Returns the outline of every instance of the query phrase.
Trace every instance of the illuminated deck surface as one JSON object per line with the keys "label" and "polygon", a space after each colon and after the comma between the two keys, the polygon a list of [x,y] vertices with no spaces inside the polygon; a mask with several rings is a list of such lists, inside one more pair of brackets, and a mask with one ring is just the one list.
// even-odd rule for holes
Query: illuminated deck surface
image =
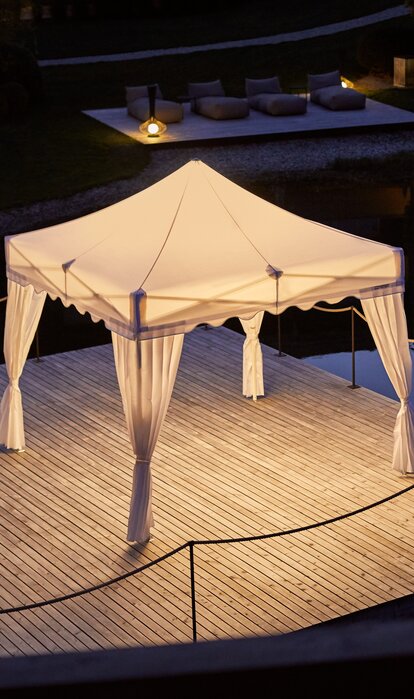
{"label": "illuminated deck surface", "polygon": [[[380,499],[411,484],[390,470],[393,426],[398,407],[395,402],[364,389],[349,391],[347,382],[290,357],[276,358],[274,350],[264,348],[267,397],[255,403],[240,396],[242,337],[224,328],[205,331],[201,328],[187,336],[174,394],[153,460],[155,528],[151,542],[143,547],[126,545],[125,538],[133,459],[126,433],[110,345],[47,357],[27,364],[21,384],[26,412],[27,452],[21,455],[1,452],[0,605],[4,607],[64,594],[108,579],[155,558],[190,539],[242,536],[281,530],[329,518]],[[258,543],[205,547],[195,550],[199,639],[211,639],[280,633],[302,628],[411,593],[414,561],[413,492],[358,517],[302,534]],[[0,618],[0,654],[27,654],[181,642],[191,640],[188,550],[144,573],[98,593],[47,608]],[[1,368],[1,389],[5,384],[5,369]]]}

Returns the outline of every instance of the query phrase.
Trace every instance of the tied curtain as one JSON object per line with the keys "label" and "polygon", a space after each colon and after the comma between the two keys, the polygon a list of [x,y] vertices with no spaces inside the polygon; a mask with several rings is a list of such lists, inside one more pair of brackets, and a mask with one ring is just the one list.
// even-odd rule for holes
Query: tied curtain
{"label": "tied curtain", "polygon": [[408,342],[408,334],[402,294],[398,293],[362,300],[362,307],[382,361],[391,382],[401,402],[401,406],[397,416],[394,431],[393,468],[403,474],[408,473],[414,473],[414,413],[410,401],[412,374],[412,364]]}
{"label": "tied curtain", "polygon": [[46,292],[36,293],[31,285],[24,287],[8,279],[8,294],[4,338],[4,352],[9,384],[4,393],[0,406],[0,443],[11,449],[20,450],[25,449],[25,442],[22,400],[19,385],[19,381],[30,347],[35,335],[46,297]]}
{"label": "tied curtain", "polygon": [[140,341],[129,340],[113,332],[112,339],[116,369],[128,431],[136,460],[134,468],[127,541],[142,543],[148,541],[153,521],[151,498],[152,482],[150,462],[167,410],[174,385],[183,345],[183,334]]}
{"label": "tied curtain", "polygon": [[246,336],[243,346],[243,395],[247,397],[252,397],[255,402],[258,396],[264,396],[263,369],[263,364],[261,346],[258,338],[262,321],[265,312],[261,311],[255,315],[252,319],[248,320],[239,319]]}

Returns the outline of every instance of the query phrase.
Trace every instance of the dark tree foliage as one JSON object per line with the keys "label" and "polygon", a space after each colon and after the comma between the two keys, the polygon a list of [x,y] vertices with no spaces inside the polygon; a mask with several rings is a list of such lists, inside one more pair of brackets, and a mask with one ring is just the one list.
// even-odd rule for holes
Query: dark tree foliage
{"label": "dark tree foliage", "polygon": [[33,54],[27,49],[16,44],[0,43],[0,122],[25,116],[30,106],[38,100],[43,94],[41,74]]}
{"label": "dark tree foliage", "polygon": [[24,86],[33,98],[38,97],[41,93],[41,79],[40,70],[32,53],[28,50],[18,45],[4,43],[0,45],[0,84],[9,83],[19,83]]}
{"label": "dark tree foliage", "polygon": [[[18,24],[22,7],[30,7],[33,14],[33,21],[38,21],[46,17],[55,20],[73,20],[102,18],[109,19],[135,17],[161,14],[168,16],[191,15],[218,10],[222,5],[222,0],[85,0],[0,0],[0,26],[2,15],[4,20],[7,16],[7,22],[9,26]],[[226,7],[243,4],[246,0],[226,0]]]}
{"label": "dark tree foliage", "polygon": [[414,54],[414,22],[411,26],[403,27],[381,27],[366,32],[360,40],[357,51],[357,58],[360,65],[364,68],[375,73],[392,74],[393,70],[393,60],[395,56]]}

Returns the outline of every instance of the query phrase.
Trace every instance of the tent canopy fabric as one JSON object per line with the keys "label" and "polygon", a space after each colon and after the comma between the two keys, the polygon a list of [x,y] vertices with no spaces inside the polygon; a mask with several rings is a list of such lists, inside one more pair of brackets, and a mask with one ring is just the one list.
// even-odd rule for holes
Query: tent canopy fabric
{"label": "tent canopy fabric", "polygon": [[414,473],[414,411],[409,403],[412,371],[402,293],[404,286],[403,257],[401,249],[366,240],[301,218],[252,195],[198,161],[192,161],[161,182],[128,199],[96,213],[54,227],[6,238],[8,300],[6,312],[5,355],[9,383],[0,406],[0,443],[14,449],[24,449],[24,428],[19,379],[44,301],[45,292],[104,322],[113,334],[114,356],[124,409],[135,460],[127,541],[147,542],[153,521],[151,503],[151,458],[166,413],[180,359],[184,334],[203,321],[217,325],[233,315],[241,318],[246,331],[244,393],[255,397],[263,393],[261,356],[258,336],[263,310],[279,313],[291,305],[309,309],[319,300],[336,301],[348,296],[360,297],[386,369],[401,401],[394,434],[393,468],[403,473]]}
{"label": "tent canopy fabric", "polygon": [[367,298],[403,291],[404,280],[403,257],[400,249],[358,237],[299,217],[256,196],[230,181],[200,161],[192,161],[147,189],[116,204],[86,216],[51,227],[6,238],[7,276],[22,286],[32,285],[37,292],[45,291],[53,298],[60,298],[66,306],[72,304],[82,313],[89,312],[94,320],[103,320],[108,329],[129,339],[147,339],[188,332],[201,322],[219,325],[230,317],[250,318],[263,309],[277,314],[294,305],[306,310],[322,299],[333,303],[347,297]]}

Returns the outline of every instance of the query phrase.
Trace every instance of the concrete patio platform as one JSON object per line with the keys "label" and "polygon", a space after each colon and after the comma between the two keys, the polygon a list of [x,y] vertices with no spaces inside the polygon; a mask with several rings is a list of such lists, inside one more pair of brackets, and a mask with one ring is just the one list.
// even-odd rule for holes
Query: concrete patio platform
{"label": "concrete patio platform", "polygon": [[146,145],[153,146],[190,142],[197,143],[208,141],[221,141],[231,139],[256,139],[262,137],[286,137],[296,135],[317,135],[356,130],[370,130],[387,127],[414,127],[414,113],[367,99],[366,109],[351,111],[332,111],[308,101],[307,113],[303,115],[281,116],[275,117],[251,110],[249,116],[242,119],[217,121],[192,113],[189,104],[184,104],[185,116],[181,123],[168,125],[167,132],[158,138],[149,138],[139,132],[139,122],[127,114],[126,108],[119,108],[84,111],[87,115],[109,126]]}

